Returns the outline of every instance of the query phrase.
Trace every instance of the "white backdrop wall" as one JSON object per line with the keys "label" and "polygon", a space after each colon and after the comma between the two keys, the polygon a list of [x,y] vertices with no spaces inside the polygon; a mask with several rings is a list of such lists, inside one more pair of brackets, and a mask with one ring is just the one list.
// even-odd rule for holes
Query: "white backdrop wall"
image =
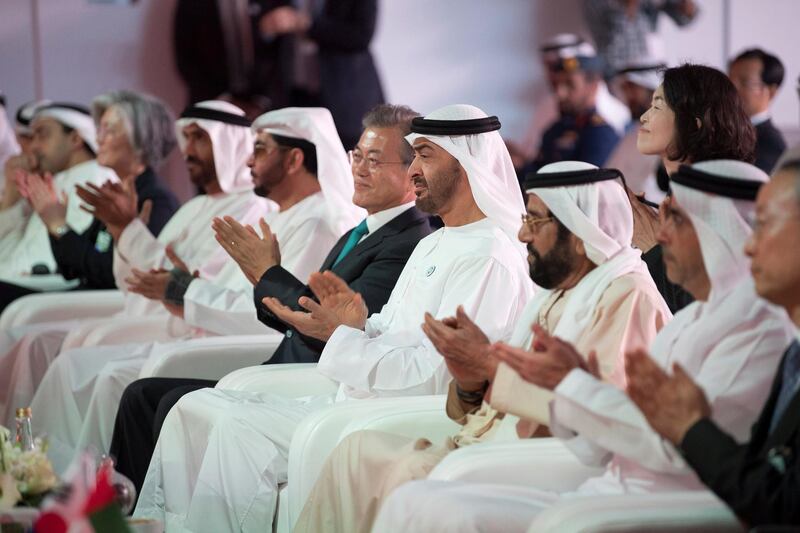
{"label": "white backdrop wall", "polygon": [[[555,33],[570,31],[586,35],[578,0],[381,0],[379,25],[373,48],[389,100],[408,104],[423,112],[453,102],[472,103],[500,116],[505,136],[518,141],[528,139],[542,126],[536,123],[536,103],[548,94],[537,55],[538,44]],[[179,111],[184,106],[185,92],[175,70],[171,48],[171,16],[176,0],[138,0],[131,6],[94,4],[84,0],[0,0],[0,88],[7,96],[10,110],[40,94],[49,98],[88,102],[95,94],[115,88],[142,90],[158,95]],[[787,131],[797,127],[800,114],[795,88],[800,66],[800,58],[793,27],[800,18],[800,0],[697,0],[702,12],[689,28],[677,28],[664,16],[659,28],[671,63],[690,59],[725,69],[728,55],[757,44],[779,55],[787,66],[787,79],[774,107],[775,122]],[[191,193],[180,164],[176,159],[167,171],[174,189],[183,197]],[[40,54],[36,54],[32,42],[39,44]],[[38,6],[38,17],[31,9]]]}

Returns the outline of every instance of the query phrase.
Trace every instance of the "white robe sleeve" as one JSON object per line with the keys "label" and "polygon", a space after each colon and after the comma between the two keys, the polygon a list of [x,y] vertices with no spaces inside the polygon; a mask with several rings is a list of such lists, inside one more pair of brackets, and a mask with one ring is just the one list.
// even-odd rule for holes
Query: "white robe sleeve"
{"label": "white robe sleeve", "polygon": [[[581,457],[578,447],[587,448],[582,439],[590,441],[593,445],[635,461],[649,469],[661,472],[683,474],[689,471],[678,451],[651,428],[643,414],[624,392],[611,385],[599,381],[582,370],[574,370],[558,385],[552,408],[552,430],[563,435],[570,430],[579,435],[564,442]],[[777,327],[750,329],[727,336],[706,356],[698,374],[692,377],[703,388],[712,408],[712,417],[719,425],[741,439],[745,439],[750,426],[760,411],[769,389],[769,385],[776,363],[770,360],[782,354],[784,338]]]}
{"label": "white robe sleeve", "polygon": [[305,284],[310,274],[319,270],[328,254],[341,236],[334,233],[324,219],[318,218],[313,218],[305,221],[296,228],[288,238],[281,238],[280,250],[281,258],[281,266],[291,273],[299,280]]}
{"label": "white robe sleeve", "polygon": [[31,211],[29,206],[26,201],[20,200],[7,209],[0,211],[0,243],[9,242],[13,243],[20,239],[24,231],[25,226]]}
{"label": "white robe sleeve", "polygon": [[271,331],[257,319],[253,298],[253,288],[241,274],[246,284],[239,283],[239,289],[226,288],[206,279],[197,279],[192,282],[184,296],[184,319],[189,325],[200,328],[218,335],[232,335],[265,334]]}
{"label": "white robe sleeve", "polygon": [[114,248],[113,270],[117,287],[125,291],[128,285],[123,281],[131,275],[131,269],[145,270],[159,265],[165,256],[166,245],[156,239],[142,221],[137,217],[124,228]]}
{"label": "white robe sleeve", "polygon": [[[218,278],[213,281],[198,279],[191,283],[184,297],[184,318],[190,325],[201,328],[219,335],[263,334],[269,331],[257,318],[252,286],[232,259],[228,258],[228,263]],[[294,228],[290,235],[278,236],[281,241],[281,265],[298,279],[307,281],[311,272],[318,271],[323,261],[338,238],[329,229],[321,218],[311,218]]]}
{"label": "white robe sleeve", "polygon": [[[416,394],[446,394],[450,379],[442,357],[421,330],[423,316],[414,317],[414,328],[383,332],[375,331],[374,325],[368,324],[367,332],[344,326],[338,327],[327,343],[317,367],[322,374],[345,385],[350,396],[390,396]],[[509,294],[515,290],[524,290],[511,281],[517,277],[497,260],[491,257],[481,258],[469,257],[452,270],[438,306],[430,311],[438,319],[453,316],[458,305],[463,305],[465,311],[492,341],[507,340],[529,294]],[[380,314],[389,315],[386,305]],[[411,297],[426,298],[423,293]],[[394,313],[402,313],[403,309],[397,309]]]}

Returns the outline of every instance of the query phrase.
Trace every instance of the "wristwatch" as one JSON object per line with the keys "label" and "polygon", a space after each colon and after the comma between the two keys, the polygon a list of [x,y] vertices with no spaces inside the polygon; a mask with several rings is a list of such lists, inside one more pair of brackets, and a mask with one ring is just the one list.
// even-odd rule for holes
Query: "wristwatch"
{"label": "wristwatch", "polygon": [[69,227],[67,224],[63,224],[51,230],[51,234],[57,239],[61,237],[69,231]]}

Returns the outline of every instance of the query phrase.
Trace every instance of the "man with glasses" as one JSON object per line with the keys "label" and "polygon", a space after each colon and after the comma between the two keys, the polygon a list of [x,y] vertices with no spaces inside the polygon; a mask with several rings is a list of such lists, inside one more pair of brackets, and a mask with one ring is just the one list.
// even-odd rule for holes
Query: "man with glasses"
{"label": "man with glasses", "polygon": [[[766,301],[784,308],[793,322],[795,333],[775,374],[769,396],[750,433],[749,442],[743,442],[741,431],[733,434],[724,425],[724,413],[719,412],[721,405],[707,389],[700,376],[689,376],[677,370],[670,376],[643,353],[633,354],[627,362],[628,392],[655,431],[675,446],[703,483],[731,508],[744,523],[751,527],[773,524],[800,526],[798,463],[800,406],[800,349],[796,329],[800,324],[800,273],[796,267],[800,258],[797,244],[800,233],[800,198],[798,194],[800,178],[800,159],[783,163],[770,180],[760,189],[756,202],[756,222],[754,230],[745,247],[756,292]],[[760,404],[750,403],[750,412]],[[750,377],[743,371],[742,382]]]}
{"label": "man with glasses", "polygon": [[780,157],[787,147],[782,133],[773,125],[770,115],[770,106],[783,81],[785,69],[779,58],[761,49],[756,48],[743,51],[730,62],[728,74],[738,93],[756,131],[756,158],[754,165],[767,173],[771,172]]}
{"label": "man with glasses", "polygon": [[[473,106],[463,104],[446,106],[413,120],[408,137],[416,155],[408,170],[419,210],[440,215],[446,226],[421,240],[407,261],[385,306],[370,316],[361,296],[329,271],[317,277],[328,283],[318,305],[308,297],[299,303],[311,312],[292,311],[276,299],[264,298],[264,303],[275,315],[309,335],[326,342],[314,371],[338,384],[338,391],[296,399],[273,393],[252,393],[214,388],[191,392],[176,403],[164,420],[134,516],[154,517],[191,531],[262,531],[274,518],[278,485],[287,482],[289,445],[303,418],[333,403],[369,401],[376,398],[444,393],[451,379],[443,358],[419,326],[428,314],[441,320],[454,315],[458,306],[493,340],[507,340],[533,289],[525,268],[524,247],[515,238],[524,207],[510,157],[499,132],[500,120]],[[260,369],[242,370],[245,376]]]}
{"label": "man with glasses", "polygon": [[[658,235],[670,280],[685,287],[696,301],[678,312],[647,347],[657,367],[696,380],[710,400],[714,422],[740,442],[745,437],[767,395],[780,355],[792,336],[784,311],[759,298],[748,272],[749,261],[743,247],[750,236],[756,191],[769,177],[751,164],[730,160],[713,160],[682,167],[670,176],[673,195],[665,210],[665,220]],[[563,373],[565,362],[581,359],[576,349],[567,342],[538,335],[530,352],[504,346],[494,351],[522,372],[523,378],[554,393],[548,411],[552,433],[586,465],[605,465],[604,474],[589,478],[571,492],[541,490],[535,485],[492,484],[491,488],[466,481],[444,482],[426,480],[403,485],[386,501],[374,531],[423,531],[460,532],[485,531],[526,532],[541,511],[561,501],[600,496],[700,490],[701,484],[673,445],[655,432],[641,412],[620,387],[600,380],[590,368],[575,367]],[[639,397],[646,397],[655,410],[673,414],[677,397],[660,393],[657,380],[647,379],[639,383]],[[639,361],[645,357],[645,348],[640,347],[625,355]],[[715,456],[717,466],[728,460]],[[705,458],[717,453],[707,448]]]}
{"label": "man with glasses", "polygon": [[[527,213],[523,215],[518,239],[527,245],[530,277],[541,288],[518,319],[510,343],[526,350],[533,341],[532,326],[543,335],[554,335],[582,346],[586,354],[594,350],[599,356],[570,362],[598,369],[602,377],[621,387],[623,374],[622,359],[626,350],[649,344],[671,315],[649,275],[638,251],[631,246],[633,227],[631,207],[617,171],[601,169],[587,163],[570,161],[546,165],[528,181]],[[448,390],[447,414],[464,428],[440,446],[426,440],[373,431],[360,431],[346,438],[329,457],[300,517],[295,531],[368,531],[384,499],[402,482],[425,477],[450,450],[477,442],[507,439],[515,434],[514,417],[505,414],[494,407],[511,408],[517,414],[537,403],[526,393],[533,389],[515,372],[489,355],[490,340],[460,308],[452,319],[436,320],[428,314],[422,329],[444,359],[454,378]],[[516,429],[521,436],[546,435],[546,427],[539,429],[535,423],[521,422]],[[490,384],[492,404],[487,401]]]}
{"label": "man with glasses", "polygon": [[[353,202],[368,213],[366,219],[342,236],[329,252],[320,270],[333,272],[362,297],[370,313],[378,312],[387,301],[399,275],[417,243],[431,232],[426,215],[414,207],[414,192],[406,171],[413,157],[413,151],[404,136],[409,133],[411,120],[419,114],[407,107],[386,104],[376,107],[363,118],[364,131],[357,146],[350,154],[354,189]],[[261,301],[267,297],[276,298],[293,310],[303,309],[298,302],[301,298],[314,299],[314,275],[310,285],[285,268],[271,243],[248,235],[234,220],[216,225],[222,242],[237,242],[228,249],[231,256],[248,277],[256,279],[253,295],[257,317],[263,324],[284,333],[284,339],[266,364],[317,362],[326,342],[302,334],[295,328],[276,317]],[[183,394],[216,384],[212,381],[171,378],[147,378],[136,381],[127,387],[120,403],[111,448],[118,461],[118,468],[140,488],[149,462],[158,429],[170,408]],[[258,153],[287,149],[275,143],[274,136],[257,141],[253,160],[266,154]],[[321,246],[318,242],[308,241],[304,244],[311,248]],[[259,180],[258,188],[270,187],[266,180]]]}

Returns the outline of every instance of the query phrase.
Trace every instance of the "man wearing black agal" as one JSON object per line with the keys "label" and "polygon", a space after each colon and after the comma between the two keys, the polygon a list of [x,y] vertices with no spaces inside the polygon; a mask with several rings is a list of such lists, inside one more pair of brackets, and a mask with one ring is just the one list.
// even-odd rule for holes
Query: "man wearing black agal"
{"label": "man wearing black agal", "polygon": [[[356,148],[350,153],[355,190],[353,201],[368,212],[367,218],[341,238],[328,254],[319,273],[311,274],[311,284],[325,283],[324,271],[332,271],[362,297],[370,313],[377,313],[386,302],[406,262],[419,241],[431,232],[427,216],[414,207],[415,192],[405,172],[413,158],[413,151],[403,136],[409,133],[411,121],[418,114],[403,106],[380,105],[365,116],[363,133]],[[173,378],[146,378],[128,385],[120,402],[111,447],[111,454],[117,458],[117,469],[129,477],[141,488],[160,427],[169,410],[183,395],[195,390],[216,385],[214,381]],[[247,240],[237,239],[237,247],[231,250],[232,257],[244,271],[264,272],[253,290],[258,319],[271,328],[284,332],[284,339],[267,363],[317,362],[325,343],[303,335],[271,313],[263,303],[263,298],[274,298],[299,315],[317,299],[310,286],[281,268],[272,254],[275,247],[259,246],[257,238],[248,251]],[[230,223],[214,226],[220,237],[230,242],[229,233],[242,230]],[[297,302],[302,298],[304,306]]]}

